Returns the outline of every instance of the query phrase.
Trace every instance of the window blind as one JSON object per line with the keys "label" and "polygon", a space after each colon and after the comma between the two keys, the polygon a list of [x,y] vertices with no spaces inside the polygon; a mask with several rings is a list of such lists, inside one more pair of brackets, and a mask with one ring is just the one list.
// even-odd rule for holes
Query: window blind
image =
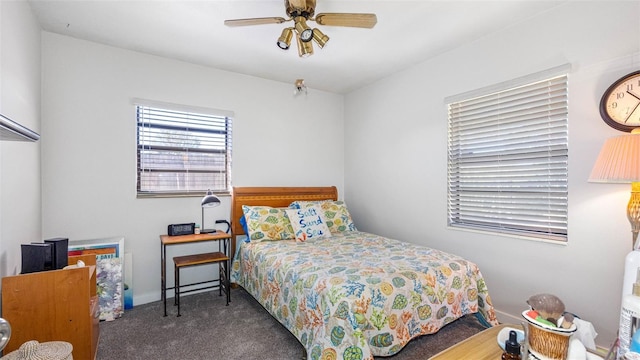
{"label": "window blind", "polygon": [[232,119],[228,114],[218,114],[214,111],[191,111],[184,107],[166,107],[142,105],[138,104],[136,108],[137,128],[137,195],[180,195],[196,193],[200,195],[210,189],[216,193],[230,193],[231,181]]}
{"label": "window blind", "polygon": [[567,75],[565,74],[470,98],[455,101],[448,104],[448,224],[452,227],[472,229],[559,241],[567,241],[568,175],[568,104]]}

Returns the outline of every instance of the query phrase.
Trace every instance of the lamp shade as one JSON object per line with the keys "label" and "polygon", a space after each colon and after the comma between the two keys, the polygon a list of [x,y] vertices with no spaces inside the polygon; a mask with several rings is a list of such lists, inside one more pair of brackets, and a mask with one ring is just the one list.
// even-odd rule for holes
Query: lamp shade
{"label": "lamp shade", "polygon": [[293,35],[293,28],[284,28],[281,35],[277,40],[277,44],[281,49],[285,50],[289,49]]}
{"label": "lamp shade", "polygon": [[297,33],[299,36],[301,41],[306,43],[311,41],[313,37],[313,29],[312,29],[306,24],[306,20],[303,16],[299,16],[294,18],[295,24],[294,28]]}
{"label": "lamp shade", "polygon": [[312,42],[303,42],[300,37],[300,36],[296,35],[298,48],[298,53],[299,57],[301,57],[305,58],[313,54],[313,47]]}
{"label": "lamp shade", "polygon": [[201,206],[204,207],[215,207],[220,205],[221,204],[220,199],[211,192],[211,190],[208,190],[206,195],[203,198],[201,202]]}
{"label": "lamp shade", "polygon": [[314,28],[313,31],[313,40],[321,47],[319,48],[324,48],[324,47],[329,40],[329,37],[316,28]]}
{"label": "lamp shade", "polygon": [[623,135],[608,139],[605,143],[602,148],[589,178],[589,182],[616,183],[625,183],[640,182],[640,133],[635,131],[630,134]]}

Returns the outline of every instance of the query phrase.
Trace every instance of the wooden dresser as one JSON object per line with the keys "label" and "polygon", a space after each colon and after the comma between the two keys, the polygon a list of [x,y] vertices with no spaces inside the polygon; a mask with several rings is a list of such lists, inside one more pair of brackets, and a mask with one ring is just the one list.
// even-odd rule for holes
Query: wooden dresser
{"label": "wooden dresser", "polygon": [[81,268],[54,270],[4,277],[2,281],[2,317],[8,321],[12,329],[11,337],[3,353],[7,354],[17,349],[24,343],[30,340],[36,340],[40,342],[55,341],[64,341],[73,344],[73,359],[96,359],[99,334],[99,306],[96,291],[96,255],[69,256],[69,264],[76,264],[79,258],[87,265]]}

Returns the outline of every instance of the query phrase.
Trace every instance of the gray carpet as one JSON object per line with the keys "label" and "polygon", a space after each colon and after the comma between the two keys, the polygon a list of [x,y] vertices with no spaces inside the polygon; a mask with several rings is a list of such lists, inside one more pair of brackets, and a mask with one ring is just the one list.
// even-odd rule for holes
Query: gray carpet
{"label": "gray carpet", "polygon": [[[230,306],[225,306],[224,296],[218,296],[218,291],[189,295],[181,298],[181,317],[176,317],[177,309],[173,306],[172,299],[167,301],[168,316],[163,318],[163,307],[160,301],[135,307],[126,311],[122,317],[114,321],[100,323],[100,338],[97,360],[136,359],[136,360],[179,359],[183,360],[222,359],[301,360],[305,354],[305,350],[293,335],[266,312],[263,307],[242,288],[232,289]],[[437,334],[423,336],[413,340],[399,353],[394,356],[380,359],[407,360],[424,359],[484,329],[474,316],[469,315],[444,327]]]}

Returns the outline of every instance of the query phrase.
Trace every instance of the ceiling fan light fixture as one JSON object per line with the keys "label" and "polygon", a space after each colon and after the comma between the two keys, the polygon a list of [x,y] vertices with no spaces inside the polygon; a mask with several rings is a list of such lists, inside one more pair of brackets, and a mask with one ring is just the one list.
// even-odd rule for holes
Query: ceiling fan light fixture
{"label": "ceiling fan light fixture", "polygon": [[324,47],[329,40],[330,38],[319,30],[320,29],[314,28],[313,31],[313,40],[321,47],[319,48],[324,48]]}
{"label": "ceiling fan light fixture", "polygon": [[304,92],[305,96],[307,93],[307,88],[305,84],[304,83],[304,79],[296,79],[296,81],[294,83],[295,88],[294,92],[294,96]]}
{"label": "ceiling fan light fixture", "polygon": [[285,50],[289,49],[293,35],[293,28],[284,28],[281,35],[278,39],[277,42],[278,47],[284,50]]}
{"label": "ceiling fan light fixture", "polygon": [[280,17],[262,17],[238,19],[229,19],[224,21],[224,25],[232,27],[273,24],[281,24],[292,20],[293,24],[283,30],[276,43],[278,47],[284,50],[288,50],[291,46],[293,39],[293,34],[295,34],[298,48],[298,53],[300,57],[307,57],[313,54],[313,41],[321,48],[324,48],[328,42],[330,38],[317,28],[311,28],[307,24],[310,20],[319,26],[334,26],[364,28],[373,28],[377,22],[377,18],[376,14],[370,13],[325,13],[315,14],[315,9],[317,0],[284,0],[285,10],[288,18]]}
{"label": "ceiling fan light fixture", "polygon": [[302,42],[310,42],[313,38],[313,33],[314,31],[306,24],[306,20],[303,16],[299,16],[294,19],[295,23],[295,29],[300,38]]}
{"label": "ceiling fan light fixture", "polygon": [[303,58],[305,58],[313,54],[313,43],[311,42],[303,42],[300,36],[296,35],[298,48],[298,55]]}

